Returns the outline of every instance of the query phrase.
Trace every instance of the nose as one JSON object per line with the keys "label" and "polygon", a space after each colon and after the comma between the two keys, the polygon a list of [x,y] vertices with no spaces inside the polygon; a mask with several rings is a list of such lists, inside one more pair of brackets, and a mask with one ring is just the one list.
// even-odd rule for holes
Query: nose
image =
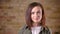
{"label": "nose", "polygon": [[37,15],[39,14],[35,13],[35,17],[39,16]]}

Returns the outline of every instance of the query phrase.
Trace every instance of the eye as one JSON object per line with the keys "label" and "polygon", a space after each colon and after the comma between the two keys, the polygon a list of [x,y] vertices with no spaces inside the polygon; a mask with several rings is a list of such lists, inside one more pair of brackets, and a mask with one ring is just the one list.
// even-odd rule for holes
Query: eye
{"label": "eye", "polygon": [[34,12],[31,12],[31,14],[34,14]]}
{"label": "eye", "polygon": [[40,13],[40,11],[37,11],[37,13]]}

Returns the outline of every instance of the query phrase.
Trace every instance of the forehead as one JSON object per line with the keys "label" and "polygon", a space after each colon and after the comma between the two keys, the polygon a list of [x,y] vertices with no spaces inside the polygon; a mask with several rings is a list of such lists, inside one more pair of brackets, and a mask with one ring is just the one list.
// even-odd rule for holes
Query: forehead
{"label": "forehead", "polygon": [[35,6],[32,10],[31,12],[42,11],[41,7],[39,6]]}

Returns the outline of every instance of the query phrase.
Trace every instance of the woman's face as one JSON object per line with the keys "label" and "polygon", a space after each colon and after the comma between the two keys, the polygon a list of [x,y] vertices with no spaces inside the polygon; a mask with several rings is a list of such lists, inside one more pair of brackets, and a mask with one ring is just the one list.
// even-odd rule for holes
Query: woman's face
{"label": "woman's face", "polygon": [[31,14],[31,18],[34,23],[39,23],[41,21],[42,17],[42,11],[41,7],[37,6],[36,6],[32,9]]}

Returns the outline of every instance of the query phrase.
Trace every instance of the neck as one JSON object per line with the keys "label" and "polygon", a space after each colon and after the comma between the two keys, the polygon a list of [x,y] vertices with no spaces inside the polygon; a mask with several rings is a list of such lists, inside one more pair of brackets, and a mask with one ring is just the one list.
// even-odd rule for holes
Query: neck
{"label": "neck", "polygon": [[37,23],[33,23],[33,27],[39,26],[39,24]]}

